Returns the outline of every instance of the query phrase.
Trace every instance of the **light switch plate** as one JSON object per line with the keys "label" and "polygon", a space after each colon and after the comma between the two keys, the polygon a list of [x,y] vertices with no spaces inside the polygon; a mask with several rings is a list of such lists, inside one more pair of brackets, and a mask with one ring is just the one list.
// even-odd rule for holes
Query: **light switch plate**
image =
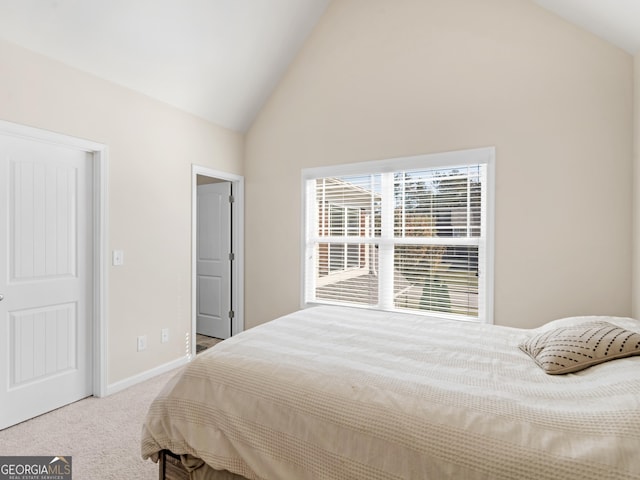
{"label": "light switch plate", "polygon": [[113,266],[120,266],[124,264],[124,255],[123,250],[113,250],[112,255],[112,262]]}
{"label": "light switch plate", "polygon": [[138,352],[143,351],[147,348],[147,339],[146,335],[142,335],[137,337],[137,350]]}

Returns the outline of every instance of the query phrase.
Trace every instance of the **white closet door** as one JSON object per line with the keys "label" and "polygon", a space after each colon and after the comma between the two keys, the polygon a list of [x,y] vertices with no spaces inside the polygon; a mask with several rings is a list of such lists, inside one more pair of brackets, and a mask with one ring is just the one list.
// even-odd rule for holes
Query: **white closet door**
{"label": "white closet door", "polygon": [[3,298],[0,304],[0,429],[25,420],[85,397],[91,394],[92,308],[92,228],[91,155],[84,151],[30,139],[0,134],[0,294]]}

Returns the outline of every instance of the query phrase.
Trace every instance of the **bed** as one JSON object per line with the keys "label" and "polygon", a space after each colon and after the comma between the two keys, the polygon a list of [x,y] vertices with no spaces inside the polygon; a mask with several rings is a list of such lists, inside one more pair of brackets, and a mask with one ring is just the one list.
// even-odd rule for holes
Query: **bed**
{"label": "bed", "polygon": [[161,463],[160,479],[168,467],[192,479],[304,480],[309,479],[537,479],[640,479],[640,356],[628,356],[565,374],[550,374],[519,346],[559,329],[603,321],[639,336],[640,321],[614,317],[577,317],[557,320],[533,330],[428,318],[416,315],[328,306],[305,309],[244,332],[218,344],[182,369],[166,386],[151,405],[142,429],[141,456]]}

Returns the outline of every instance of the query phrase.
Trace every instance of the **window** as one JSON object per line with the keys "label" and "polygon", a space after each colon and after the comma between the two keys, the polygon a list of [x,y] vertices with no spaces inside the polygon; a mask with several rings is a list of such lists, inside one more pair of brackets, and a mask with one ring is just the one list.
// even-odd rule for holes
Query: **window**
{"label": "window", "polygon": [[307,170],[303,171],[305,214],[304,225],[303,304],[325,303],[404,311],[483,322],[492,321],[492,221],[494,148],[471,150]]}

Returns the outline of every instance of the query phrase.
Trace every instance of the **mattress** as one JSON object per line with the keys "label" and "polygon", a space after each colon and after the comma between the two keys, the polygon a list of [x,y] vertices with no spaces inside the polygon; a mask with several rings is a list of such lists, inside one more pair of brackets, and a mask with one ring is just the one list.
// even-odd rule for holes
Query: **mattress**
{"label": "mattress", "polygon": [[379,311],[323,306],[298,311],[236,335],[197,357],[169,382],[150,407],[142,432],[142,457],[156,460],[161,449],[201,460],[214,470],[224,470],[255,480],[356,479],[368,480],[397,479],[640,479],[640,357],[618,359],[567,375],[547,375],[517,345],[540,330],[600,318],[640,332],[640,323],[629,318],[579,317],[554,321],[538,329],[528,330]]}

